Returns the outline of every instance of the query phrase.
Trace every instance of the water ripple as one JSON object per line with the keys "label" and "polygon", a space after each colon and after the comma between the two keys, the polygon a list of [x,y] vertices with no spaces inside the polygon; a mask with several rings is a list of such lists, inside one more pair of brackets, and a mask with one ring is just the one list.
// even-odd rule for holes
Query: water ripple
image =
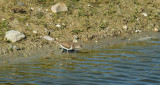
{"label": "water ripple", "polygon": [[160,56],[159,58],[160,52],[160,43],[159,39],[153,39],[155,40],[137,42],[124,44],[121,44],[109,47],[90,50],[88,53],[80,53],[75,55],[69,54],[68,54],[64,56],[59,56],[51,55],[49,59],[39,59],[39,61],[35,62],[28,62],[17,64],[12,65],[0,68],[0,84],[5,84],[9,85],[10,84],[37,85],[41,85],[66,84],[74,84],[103,85],[110,84],[117,85],[134,85],[159,84],[160,82]]}

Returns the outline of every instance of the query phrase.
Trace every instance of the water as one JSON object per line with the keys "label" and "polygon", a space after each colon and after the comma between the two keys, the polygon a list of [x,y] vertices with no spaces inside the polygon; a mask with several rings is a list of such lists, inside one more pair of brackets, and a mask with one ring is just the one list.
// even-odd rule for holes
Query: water
{"label": "water", "polygon": [[88,53],[83,53],[67,54],[60,56],[50,55],[49,58],[41,58],[37,60],[33,60],[29,62],[20,63],[18,64],[14,64],[6,66],[2,66],[0,69],[0,85],[57,85],[55,84],[62,85],[96,85],[159,85],[160,83],[160,39],[152,39],[150,40],[140,41],[129,43],[123,43],[115,45],[111,45],[101,48],[97,48],[92,50],[88,50]]}

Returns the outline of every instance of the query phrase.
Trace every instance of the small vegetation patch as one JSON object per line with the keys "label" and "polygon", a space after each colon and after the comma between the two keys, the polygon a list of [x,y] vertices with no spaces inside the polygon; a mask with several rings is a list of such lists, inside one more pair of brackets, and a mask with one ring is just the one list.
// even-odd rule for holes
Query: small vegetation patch
{"label": "small vegetation patch", "polygon": [[[0,24],[0,36],[4,36],[6,31],[8,31],[9,30],[8,25],[8,24],[7,20],[3,20],[5,21],[1,21]],[[0,37],[0,41],[4,40],[3,39],[3,37]]]}
{"label": "small vegetation patch", "polygon": [[75,34],[79,34],[79,33],[84,31],[76,29],[71,31],[73,32],[71,33]]}
{"label": "small vegetation patch", "polygon": [[0,22],[0,35],[4,34],[4,32],[8,31],[8,23],[5,19],[5,21]]}
{"label": "small vegetation patch", "polygon": [[35,16],[39,19],[41,19],[44,15],[44,13],[42,12],[37,12]]}

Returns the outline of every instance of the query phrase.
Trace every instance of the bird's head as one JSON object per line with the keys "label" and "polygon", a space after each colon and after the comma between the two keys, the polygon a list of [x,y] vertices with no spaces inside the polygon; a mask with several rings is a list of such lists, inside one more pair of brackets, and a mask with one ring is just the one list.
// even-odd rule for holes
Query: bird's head
{"label": "bird's head", "polygon": [[81,49],[82,47],[82,45],[76,44],[75,45],[76,50],[77,49]]}

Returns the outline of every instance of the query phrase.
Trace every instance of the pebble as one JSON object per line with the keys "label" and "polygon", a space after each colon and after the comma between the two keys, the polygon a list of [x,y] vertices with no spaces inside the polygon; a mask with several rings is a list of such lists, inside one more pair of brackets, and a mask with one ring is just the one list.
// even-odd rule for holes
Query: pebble
{"label": "pebble", "polygon": [[88,4],[88,7],[94,7],[90,4]]}
{"label": "pebble", "polygon": [[154,28],[154,32],[159,32],[159,29],[158,28]]}
{"label": "pebble", "polygon": [[4,21],[7,20],[5,18],[1,18],[3,22]]}
{"label": "pebble", "polygon": [[38,32],[34,30],[33,33],[35,34],[39,33]]}
{"label": "pebble", "polygon": [[140,30],[135,30],[136,34],[137,33],[143,32]]}
{"label": "pebble", "polygon": [[9,45],[7,49],[12,51],[16,51],[21,49],[17,46],[11,45]]}
{"label": "pebble", "polygon": [[139,18],[135,19],[138,21],[139,21]]}
{"label": "pebble", "polygon": [[30,24],[28,23],[26,23],[26,26],[30,27]]}
{"label": "pebble", "polygon": [[51,11],[55,13],[63,11],[67,11],[68,9],[66,5],[67,4],[62,3],[58,3],[56,4],[51,7]]}
{"label": "pebble", "polygon": [[22,6],[25,6],[25,4],[19,1],[17,1],[17,5],[18,4]]}
{"label": "pebble", "polygon": [[11,31],[7,31],[5,37],[6,39],[11,41],[12,42],[16,42],[26,37],[25,36],[23,33],[22,33],[18,31],[14,30],[9,30]]}
{"label": "pebble", "polygon": [[30,10],[33,11],[34,9],[35,8],[31,7]]}
{"label": "pebble", "polygon": [[13,50],[20,50],[20,48],[16,46],[13,46]]}
{"label": "pebble", "polygon": [[58,24],[54,26],[56,26],[56,27],[60,28],[62,26]]}
{"label": "pebble", "polygon": [[123,27],[124,30],[127,30],[128,28],[127,24],[126,26],[125,24]]}
{"label": "pebble", "polygon": [[48,12],[50,10],[47,9],[44,11]]}
{"label": "pebble", "polygon": [[49,36],[43,36],[43,39],[50,41],[54,41],[54,38],[53,38]]}
{"label": "pebble", "polygon": [[73,42],[77,43],[79,42],[75,39],[74,38]]}
{"label": "pebble", "polygon": [[147,13],[140,13],[144,16],[147,17],[148,16]]}
{"label": "pebble", "polygon": [[78,39],[80,38],[76,35],[72,36],[76,39]]}

